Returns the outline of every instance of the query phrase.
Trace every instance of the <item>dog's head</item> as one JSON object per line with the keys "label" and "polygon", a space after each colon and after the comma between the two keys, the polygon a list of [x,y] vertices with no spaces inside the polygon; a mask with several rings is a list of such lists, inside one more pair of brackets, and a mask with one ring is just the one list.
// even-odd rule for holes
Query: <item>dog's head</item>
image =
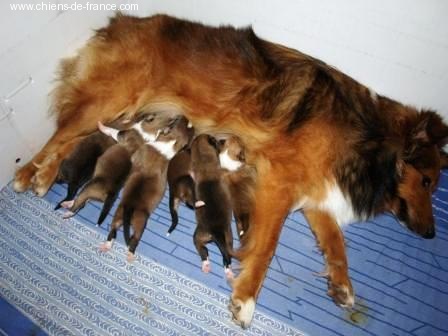
{"label": "dog's head", "polygon": [[431,111],[422,111],[405,123],[406,133],[404,140],[404,147],[397,160],[398,184],[397,196],[392,199],[390,210],[397,216],[401,223],[407,226],[410,230],[424,238],[429,239],[435,237],[435,229],[432,208],[432,194],[437,187],[441,169],[448,167],[448,157],[442,148],[448,143],[448,127],[436,113]]}

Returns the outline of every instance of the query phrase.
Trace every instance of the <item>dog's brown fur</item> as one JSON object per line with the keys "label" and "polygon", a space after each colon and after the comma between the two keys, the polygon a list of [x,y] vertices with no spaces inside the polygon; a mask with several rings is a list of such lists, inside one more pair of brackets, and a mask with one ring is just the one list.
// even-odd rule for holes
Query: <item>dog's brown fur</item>
{"label": "dog's brown fur", "polygon": [[234,282],[230,308],[236,320],[244,327],[250,323],[256,299],[275,249],[284,218],[292,208],[302,208],[324,253],[328,267],[329,293],[339,304],[352,305],[354,296],[348,273],[343,238],[335,216],[327,209],[334,203],[326,202],[327,208],[319,206],[328,200],[330,188],[336,186],[352,204],[357,218],[366,218],[382,211],[393,211],[412,230],[420,235],[429,237],[435,233],[431,205],[431,193],[436,187],[441,167],[446,164],[446,158],[440,152],[448,137],[448,127],[435,112],[421,111],[376,94],[337,70],[300,52],[258,38],[251,29],[214,28],[161,15],[145,18],[116,15],[106,27],[99,30],[77,56],[62,62],[58,84],[53,95],[53,109],[57,119],[57,132],[33,159],[41,168],[29,163],[16,173],[14,186],[19,192],[31,186],[42,196],[54,181],[60,163],[82,136],[93,131],[98,120],[108,122],[124,115],[129,117],[143,110],[160,111],[169,108],[179,111],[192,121],[198,133],[229,133],[239,136],[248,147],[247,162],[256,166],[258,177],[249,238],[241,255],[242,272]]}

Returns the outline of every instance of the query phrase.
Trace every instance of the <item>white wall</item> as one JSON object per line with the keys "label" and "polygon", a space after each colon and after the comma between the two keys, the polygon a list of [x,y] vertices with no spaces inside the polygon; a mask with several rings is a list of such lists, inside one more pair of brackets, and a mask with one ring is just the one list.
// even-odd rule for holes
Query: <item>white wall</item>
{"label": "white wall", "polygon": [[[168,0],[94,0],[90,3],[137,3],[140,11],[131,13],[143,16],[158,13],[166,13],[211,24],[252,25],[257,34],[264,38],[293,47],[321,59],[345,72],[380,93],[418,107],[433,107],[448,118],[448,0],[283,0]],[[16,156],[25,161],[45,142],[53,130],[52,121],[47,118],[47,94],[50,90],[53,73],[59,58],[70,54],[85,41],[92,29],[103,25],[110,12],[86,11],[76,12],[72,11],[60,12],[45,11],[35,12],[12,12],[8,5],[13,2],[41,3],[39,0],[1,0],[0,7],[0,111],[0,186],[12,179]],[[44,3],[67,3],[71,1],[48,1]],[[6,118],[1,117],[10,110],[15,111]]]}

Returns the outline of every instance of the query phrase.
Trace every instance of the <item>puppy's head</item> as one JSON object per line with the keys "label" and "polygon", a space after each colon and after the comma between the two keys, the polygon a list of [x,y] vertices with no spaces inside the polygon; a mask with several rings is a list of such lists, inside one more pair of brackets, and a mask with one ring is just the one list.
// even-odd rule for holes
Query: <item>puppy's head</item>
{"label": "puppy's head", "polygon": [[240,138],[233,135],[228,136],[219,140],[219,156],[221,167],[227,170],[231,171],[235,171],[245,164],[246,160],[245,153],[245,147]]}
{"label": "puppy's head", "polygon": [[159,130],[157,136],[156,141],[166,142],[175,141],[175,145],[174,149],[176,153],[190,144],[194,135],[194,129],[188,120],[188,119],[183,116],[177,116],[176,118],[170,121],[168,125]]}
{"label": "puppy's head", "polygon": [[145,141],[141,135],[138,131],[132,128],[130,129],[118,131],[117,136],[117,142],[122,145],[126,147],[130,152],[134,152],[137,148],[145,143]]}
{"label": "puppy's head", "polygon": [[422,111],[406,125],[408,129],[403,153],[397,159],[397,170],[399,177],[397,196],[391,202],[390,210],[397,216],[401,223],[407,226],[410,230],[424,238],[429,239],[435,237],[435,228],[432,207],[432,194],[437,187],[440,174],[440,170],[447,167],[447,154],[442,150],[448,141],[448,127],[437,114],[431,111]]}
{"label": "puppy's head", "polygon": [[132,127],[140,133],[146,142],[150,142],[155,141],[160,131],[172,125],[177,120],[182,117],[171,113],[165,113],[162,111],[155,113],[142,113],[137,116],[134,121]]}
{"label": "puppy's head", "polygon": [[219,168],[219,144],[217,140],[212,136],[207,134],[200,134],[192,141],[191,148],[191,159],[193,170],[197,169],[201,167]]}

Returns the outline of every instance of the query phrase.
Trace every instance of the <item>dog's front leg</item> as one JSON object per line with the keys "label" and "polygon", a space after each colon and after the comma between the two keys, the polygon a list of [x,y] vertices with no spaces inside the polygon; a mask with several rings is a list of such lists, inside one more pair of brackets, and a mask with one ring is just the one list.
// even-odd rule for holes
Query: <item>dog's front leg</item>
{"label": "dog's front leg", "polygon": [[233,282],[233,292],[230,301],[229,308],[233,315],[235,322],[246,329],[250,324],[254,313],[256,300],[263,283],[263,281],[276,248],[282,226],[291,206],[291,201],[284,189],[284,183],[276,183],[271,176],[261,176],[261,173],[258,180],[259,182],[255,196],[255,202],[249,230],[246,237],[242,250],[238,252],[239,258],[241,262],[242,270],[238,277]]}
{"label": "dog's front leg", "polygon": [[320,247],[324,254],[326,261],[328,281],[328,293],[338,305],[349,308],[354,306],[354,294],[351,282],[348,276],[348,268],[343,235],[334,218],[327,213],[320,210],[309,209],[303,212],[312,230],[315,235]]}

